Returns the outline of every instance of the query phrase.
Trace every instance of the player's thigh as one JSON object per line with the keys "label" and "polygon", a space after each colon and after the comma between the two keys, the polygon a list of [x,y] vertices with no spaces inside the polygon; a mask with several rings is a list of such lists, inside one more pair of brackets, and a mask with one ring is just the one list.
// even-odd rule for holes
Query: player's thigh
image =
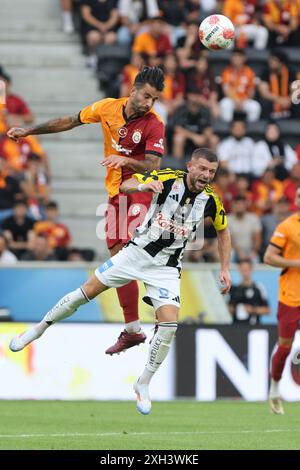
{"label": "player's thigh", "polygon": [[147,293],[147,298],[154,307],[156,318],[157,316],[158,321],[176,321],[177,319],[180,306],[180,281],[179,274],[176,268],[163,268],[155,270],[148,275],[144,273],[145,280],[144,282]]}
{"label": "player's thigh", "polygon": [[299,321],[300,311],[299,307],[288,306],[280,302],[279,301],[277,314],[278,324],[278,330],[279,344],[283,346],[290,346],[292,343],[299,325]]}
{"label": "player's thigh", "polygon": [[143,257],[139,250],[133,245],[126,246],[103,264],[96,269],[95,274],[98,279],[105,285],[109,287],[113,287],[117,288],[127,284],[133,280],[142,280],[145,267],[147,260],[146,256]]}

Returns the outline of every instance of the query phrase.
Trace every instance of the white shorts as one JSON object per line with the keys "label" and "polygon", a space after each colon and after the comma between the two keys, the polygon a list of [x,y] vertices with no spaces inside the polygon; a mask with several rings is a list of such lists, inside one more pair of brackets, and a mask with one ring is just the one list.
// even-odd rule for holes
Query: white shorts
{"label": "white shorts", "polygon": [[161,265],[155,265],[151,256],[141,248],[133,244],[129,244],[107,261],[94,272],[96,276],[105,286],[117,288],[127,284],[133,280],[143,281],[148,295],[144,299],[147,303],[152,304],[155,310],[164,305],[174,305],[180,308],[180,275],[177,268]]}

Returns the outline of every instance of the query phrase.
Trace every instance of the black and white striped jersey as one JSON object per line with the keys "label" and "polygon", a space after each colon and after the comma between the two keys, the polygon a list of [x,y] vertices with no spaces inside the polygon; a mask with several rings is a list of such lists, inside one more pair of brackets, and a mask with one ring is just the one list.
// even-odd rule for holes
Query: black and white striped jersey
{"label": "black and white striped jersey", "polygon": [[148,183],[152,181],[159,180],[164,183],[164,188],[161,194],[155,193],[150,207],[143,222],[137,229],[132,242],[141,247],[152,257],[155,264],[176,267],[180,267],[184,249],[188,241],[194,239],[198,227],[205,217],[211,216],[215,230],[224,230],[228,224],[224,208],[221,201],[208,184],[201,193],[194,193],[189,190],[187,183],[187,172],[167,169],[144,174],[136,174],[132,175],[141,183]]}

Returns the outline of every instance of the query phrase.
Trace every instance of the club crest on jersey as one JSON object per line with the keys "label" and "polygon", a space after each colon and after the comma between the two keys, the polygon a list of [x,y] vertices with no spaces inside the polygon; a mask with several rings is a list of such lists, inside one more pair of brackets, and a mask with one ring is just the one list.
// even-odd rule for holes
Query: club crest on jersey
{"label": "club crest on jersey", "polygon": [[172,191],[178,191],[179,189],[179,187],[177,183],[175,182],[172,187]]}
{"label": "club crest on jersey", "polygon": [[118,129],[118,134],[121,138],[125,138],[127,136],[128,130],[126,127],[122,127]]}
{"label": "club crest on jersey", "polygon": [[141,141],[142,133],[140,130],[135,130],[132,136],[132,139],[135,144],[137,144]]}

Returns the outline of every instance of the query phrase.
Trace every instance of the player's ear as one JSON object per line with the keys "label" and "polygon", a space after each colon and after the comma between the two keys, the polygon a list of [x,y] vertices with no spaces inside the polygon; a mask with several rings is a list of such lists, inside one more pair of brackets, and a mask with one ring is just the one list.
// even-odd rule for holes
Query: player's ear
{"label": "player's ear", "polygon": [[187,162],[186,166],[188,170],[190,170],[192,166],[192,164],[191,160]]}

